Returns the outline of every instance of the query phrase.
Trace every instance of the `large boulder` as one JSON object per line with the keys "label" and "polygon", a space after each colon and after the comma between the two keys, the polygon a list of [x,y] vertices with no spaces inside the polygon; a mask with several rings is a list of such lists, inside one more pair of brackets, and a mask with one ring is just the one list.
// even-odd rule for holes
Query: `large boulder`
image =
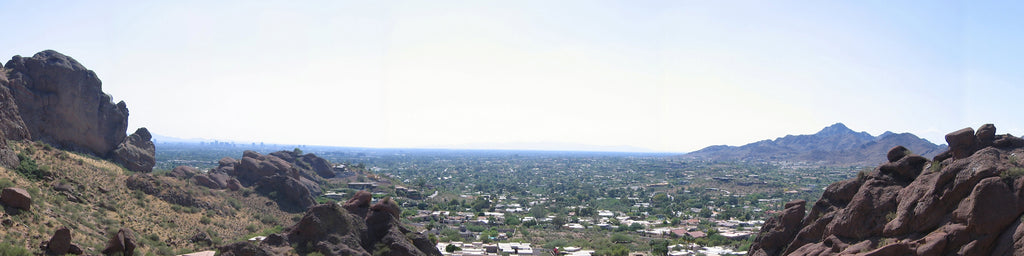
{"label": "large boulder", "polygon": [[126,138],[111,154],[114,161],[123,165],[128,169],[135,172],[151,172],[155,164],[155,146],[151,140],[152,136],[147,129],[143,127],[138,129],[136,132]]}
{"label": "large boulder", "polygon": [[[299,220],[285,236],[289,242],[296,244],[318,244],[325,241],[336,241],[338,242],[321,245],[321,250],[330,252],[334,255],[369,255],[361,245],[361,241],[367,231],[360,218],[349,213],[336,204],[322,204],[309,208],[303,218]],[[307,251],[299,253],[310,253]]]}
{"label": "large boulder", "polygon": [[[400,212],[399,206],[388,197],[370,207],[365,197],[359,196],[349,200],[349,207],[341,207],[336,204],[324,204],[313,206],[306,212],[305,216],[286,233],[287,241],[292,244],[302,245],[307,244],[312,246],[295,248],[299,254],[317,252],[327,255],[368,255],[380,245],[385,245],[390,251],[390,255],[438,256],[441,254],[425,235],[413,232],[403,226],[395,213]],[[369,210],[364,217],[349,211],[350,207]],[[272,244],[265,241],[263,245]]]}
{"label": "large boulder", "polygon": [[324,178],[332,178],[336,176],[331,165],[330,162],[313,154],[305,154],[298,160],[305,163],[318,175]]}
{"label": "large boulder", "polygon": [[371,205],[372,198],[372,194],[366,191],[362,190],[355,193],[354,196],[344,203],[343,207],[348,211],[361,217],[365,217],[367,214]]}
{"label": "large boulder", "polygon": [[233,172],[225,172],[234,176],[244,185],[251,185],[265,178],[277,175],[292,177],[297,179],[299,176],[297,170],[293,168],[292,164],[278,157],[271,155],[263,155],[253,151],[245,151],[243,157],[238,163],[233,166]]}
{"label": "large boulder", "polygon": [[127,255],[134,255],[134,251],[136,248],[137,244],[136,240],[132,231],[128,229],[122,228],[109,239],[106,246],[102,251],[103,254],[110,255],[116,254]]}
{"label": "large boulder", "polygon": [[46,249],[47,253],[54,255],[61,255],[68,254],[71,248],[71,231],[67,227],[63,227],[58,229],[51,238],[46,244]]}
{"label": "large boulder", "polygon": [[[13,98],[20,116],[33,140],[40,140],[59,147],[93,154],[99,156],[105,156],[123,142],[126,136],[128,111],[124,102],[113,103],[111,96],[104,93],[99,79],[93,71],[87,69],[76,60],[52,50],[46,50],[28,58],[15,56],[3,66],[9,70],[7,86]],[[25,135],[5,134],[12,137]]]}
{"label": "large boulder", "polygon": [[176,166],[169,174],[170,176],[175,177],[181,179],[188,179],[197,174],[201,172],[197,169],[193,167],[189,166]]}
{"label": "large boulder", "polygon": [[31,195],[24,189],[20,188],[4,188],[0,194],[0,203],[12,207],[28,211],[31,209],[32,199]]}
{"label": "large boulder", "polygon": [[975,149],[976,143],[976,138],[974,130],[969,127],[968,128],[964,128],[945,135],[945,139],[949,146],[949,151],[951,152],[954,159],[964,158],[971,155]]}
{"label": "large boulder", "polygon": [[306,210],[310,206],[314,205],[316,202],[314,198],[307,188],[301,184],[299,180],[291,177],[279,175],[264,178],[255,184],[256,191],[269,196],[274,200],[278,202],[279,206],[284,210],[292,212],[301,212]]}
{"label": "large boulder", "polygon": [[204,175],[196,175],[192,178],[196,183],[196,184],[207,187],[213,189],[221,189],[222,187],[216,182],[207,175],[203,174]]}

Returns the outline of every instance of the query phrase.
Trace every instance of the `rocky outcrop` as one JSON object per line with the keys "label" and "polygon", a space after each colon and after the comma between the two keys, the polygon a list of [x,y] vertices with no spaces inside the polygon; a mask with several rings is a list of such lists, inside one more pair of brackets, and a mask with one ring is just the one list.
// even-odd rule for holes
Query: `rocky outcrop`
{"label": "rocky outcrop", "polygon": [[40,140],[63,148],[83,150],[96,155],[103,156],[117,147],[124,139],[126,135],[128,111],[124,102],[113,103],[110,96],[102,92],[101,82],[94,72],[87,69],[74,59],[52,50],[46,50],[28,58],[15,56],[4,66],[11,71],[8,75],[10,89],[18,107],[19,113],[33,139]]}
{"label": "rocky outcrop", "polygon": [[137,244],[136,240],[132,231],[128,229],[122,228],[109,239],[106,246],[102,251],[103,254],[108,255],[120,254],[121,255],[134,255],[134,251]]}
{"label": "rocky outcrop", "polygon": [[147,172],[151,171],[155,165],[155,144],[151,141],[152,137],[147,128],[139,128],[136,132],[126,138],[115,150],[111,152],[111,158],[117,163],[121,164],[131,171],[140,172]]}
{"label": "rocky outcrop", "polygon": [[300,212],[316,203],[314,198],[310,193],[308,189],[296,179],[289,177],[278,175],[262,178],[258,183],[255,184],[256,190],[262,194],[267,195],[276,201],[283,210],[293,212]]}
{"label": "rocky outcrop", "polygon": [[1010,135],[996,135],[994,125],[984,125],[976,132],[968,127],[946,135],[949,150],[938,155],[932,160],[907,152],[903,147],[894,147],[887,153],[888,161],[871,172],[862,174],[857,178],[831,184],[797,226],[800,232],[780,243],[775,237],[786,237],[791,228],[778,223],[791,223],[796,213],[790,213],[790,207],[782,214],[767,221],[748,255],[1024,255],[1024,227],[1021,223],[1024,203],[1024,140]]}
{"label": "rocky outcrop", "polygon": [[243,151],[243,157],[237,160],[229,157],[222,158],[219,162],[219,166],[209,172],[209,177],[201,177],[198,173],[194,179],[200,184],[213,188],[225,188],[237,190],[243,187],[253,187],[257,191],[275,200],[282,209],[292,212],[301,212],[315,204],[315,197],[322,193],[320,186],[314,179],[312,166],[323,166],[330,167],[330,163],[323,159],[311,154],[303,155],[288,151],[280,151],[265,155],[252,151]]}
{"label": "rocky outcrop", "polygon": [[768,219],[763,226],[759,235],[754,242],[754,244],[750,249],[753,255],[776,255],[788,245],[789,241],[793,239],[800,227],[800,221],[804,218],[806,201],[802,200],[786,203],[785,208],[778,218]]}
{"label": "rocky outcrop", "polygon": [[[76,60],[52,50],[45,50],[29,58],[15,56],[4,65],[0,80],[0,131],[5,139],[16,140],[39,140],[60,148],[111,158],[134,171],[151,171],[153,164],[153,147],[148,133],[136,132],[137,137],[133,139],[126,135],[129,114],[125,102],[112,103],[112,97],[103,92],[101,82],[94,72],[87,69]],[[0,148],[0,163],[10,166],[10,154]]]}
{"label": "rocky outcrop", "polygon": [[0,194],[0,203],[3,203],[4,205],[28,211],[31,209],[32,199],[31,195],[24,189],[20,188],[4,188]]}
{"label": "rocky outcrop", "polygon": [[269,154],[292,164],[302,174],[310,179],[314,179],[313,174],[324,178],[334,178],[336,175],[330,162],[311,153],[307,154],[302,154],[297,151],[278,151]]}
{"label": "rocky outcrop", "polygon": [[349,200],[344,207],[334,204],[321,204],[309,208],[301,220],[281,234],[273,234],[258,245],[238,243],[218,248],[223,255],[271,255],[276,251],[291,251],[303,255],[316,252],[325,255],[370,255],[386,248],[390,255],[402,255],[431,256],[442,255],[424,235],[413,232],[403,226],[396,213],[400,212],[399,206],[388,197],[370,206],[371,198],[365,197],[370,194],[362,191]]}

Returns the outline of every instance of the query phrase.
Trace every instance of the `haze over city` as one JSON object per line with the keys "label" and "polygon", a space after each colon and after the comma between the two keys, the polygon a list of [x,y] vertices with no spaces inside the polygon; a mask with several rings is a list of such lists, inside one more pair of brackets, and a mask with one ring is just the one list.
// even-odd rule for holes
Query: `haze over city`
{"label": "haze over city", "polygon": [[223,2],[64,2],[2,1],[0,15],[19,24],[7,27],[0,40],[5,46],[0,55],[29,55],[50,48],[71,56],[98,74],[107,93],[130,104],[130,131],[142,126],[164,136],[297,144],[374,147],[526,147],[545,144],[550,149],[567,149],[572,145],[619,146],[651,151],[686,152],[717,144],[735,145],[792,134],[810,134],[836,122],[877,135],[887,130],[914,133],[940,145],[947,131],[994,122],[1003,133],[1024,134],[1024,122],[1013,111],[1024,108],[1020,102],[1024,37],[1020,3],[911,2],[811,2],[527,1],[489,2],[464,1],[418,2],[391,1]]}

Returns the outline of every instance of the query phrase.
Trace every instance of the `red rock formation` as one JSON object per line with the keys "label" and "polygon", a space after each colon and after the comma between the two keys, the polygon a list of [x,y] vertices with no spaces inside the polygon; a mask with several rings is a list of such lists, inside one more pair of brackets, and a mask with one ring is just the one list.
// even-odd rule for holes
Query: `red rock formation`
{"label": "red rock formation", "polygon": [[781,215],[768,221],[748,255],[1024,255],[1024,225],[1020,221],[1024,208],[1024,140],[1010,135],[995,135],[994,125],[984,125],[976,132],[968,127],[948,134],[949,151],[939,155],[931,162],[919,156],[909,155],[900,147],[893,148],[888,155],[889,162],[859,178],[838,182],[829,186],[798,227],[800,231],[783,247],[774,238],[789,237],[790,227],[777,224],[791,222],[794,214],[788,209]]}
{"label": "red rock formation", "polygon": [[[148,132],[143,128],[131,136],[126,136],[128,112],[125,102],[112,103],[112,97],[103,92],[101,82],[93,71],[89,70],[72,58],[51,50],[46,50],[27,58],[15,56],[4,65],[0,79],[0,119],[0,135],[6,139],[15,140],[39,140],[60,148],[82,152],[112,159],[133,171],[149,172],[155,164],[155,150]],[[11,154],[0,145],[0,164],[12,166]]]}
{"label": "red rock formation", "polygon": [[425,235],[413,232],[403,226],[395,213],[400,213],[399,206],[388,198],[370,206],[371,199],[370,194],[364,191],[357,194],[342,207],[337,204],[321,204],[309,208],[301,220],[282,234],[273,234],[258,245],[241,242],[218,248],[222,255],[270,255],[278,251],[293,251],[301,255],[317,252],[326,255],[371,255],[378,245],[385,245],[391,255],[426,256],[437,256],[441,255]]}

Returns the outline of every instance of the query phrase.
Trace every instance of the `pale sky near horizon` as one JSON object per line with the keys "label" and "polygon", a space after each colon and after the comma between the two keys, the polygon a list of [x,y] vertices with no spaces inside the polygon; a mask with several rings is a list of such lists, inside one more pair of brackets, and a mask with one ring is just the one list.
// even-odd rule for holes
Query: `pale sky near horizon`
{"label": "pale sky near horizon", "polygon": [[624,146],[671,152],[693,151],[710,145],[737,145],[794,134],[810,134],[836,122],[876,135],[885,131],[912,132],[940,145],[946,132],[993,122],[1001,133],[1024,135],[1024,118],[1019,117],[1024,78],[1024,6],[1018,2],[940,1],[299,1],[0,1],[0,14],[6,25],[0,36],[0,59],[52,49],[71,56],[98,74],[107,93],[129,105],[129,133],[141,125],[164,136],[295,144],[373,147],[449,147],[522,144]]}

